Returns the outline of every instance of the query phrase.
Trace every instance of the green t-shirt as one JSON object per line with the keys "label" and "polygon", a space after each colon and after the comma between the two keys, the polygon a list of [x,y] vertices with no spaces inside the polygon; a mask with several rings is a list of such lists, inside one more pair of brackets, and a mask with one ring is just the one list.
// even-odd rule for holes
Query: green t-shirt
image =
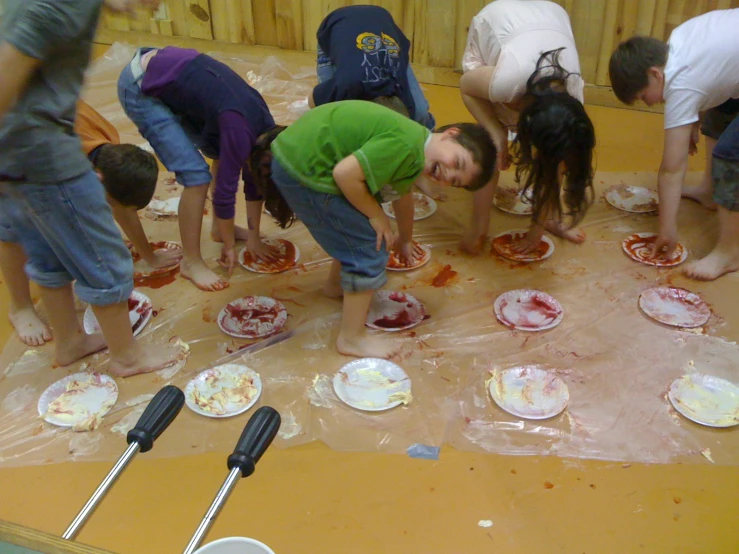
{"label": "green t-shirt", "polygon": [[290,175],[312,190],[332,194],[342,194],[333,177],[334,166],[353,153],[362,167],[369,190],[374,195],[382,194],[387,201],[388,194],[384,187],[388,184],[398,196],[406,194],[423,170],[425,162],[424,148],[430,132],[421,125],[387,108],[368,101],[348,100],[330,103],[312,109],[285,130],[276,138],[271,147],[274,156]]}

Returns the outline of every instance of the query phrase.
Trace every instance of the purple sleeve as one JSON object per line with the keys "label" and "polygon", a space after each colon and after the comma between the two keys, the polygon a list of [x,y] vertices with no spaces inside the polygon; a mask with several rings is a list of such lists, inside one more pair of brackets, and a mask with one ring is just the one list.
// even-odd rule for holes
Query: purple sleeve
{"label": "purple sleeve", "polygon": [[[235,214],[235,207],[240,175],[247,162],[255,141],[254,135],[248,122],[241,114],[231,111],[224,111],[219,117],[220,149],[219,166],[216,178],[212,201],[215,216],[220,219],[233,219]],[[248,198],[249,184],[245,182]],[[255,188],[252,180],[251,187]],[[245,178],[248,172],[244,171]]]}

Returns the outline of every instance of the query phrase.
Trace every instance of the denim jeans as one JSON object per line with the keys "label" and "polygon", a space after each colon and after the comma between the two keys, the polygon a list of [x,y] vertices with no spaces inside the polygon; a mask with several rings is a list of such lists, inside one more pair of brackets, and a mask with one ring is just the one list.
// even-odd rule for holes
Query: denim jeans
{"label": "denim jeans", "polygon": [[319,245],[333,258],[341,263],[341,287],[346,292],[361,292],[380,289],[387,281],[385,268],[388,261],[388,253],[384,247],[376,251],[376,234],[365,215],[360,212],[341,195],[321,193],[304,186],[289,174],[277,160],[272,160],[272,178],[282,196]]}
{"label": "denim jeans", "polygon": [[[430,107],[428,102],[424,95],[420,85],[413,72],[410,63],[407,70],[407,76],[409,87],[415,106],[415,121],[425,126],[430,130],[434,130],[436,123],[434,118],[430,111]],[[317,73],[318,83],[321,83],[331,78],[334,74],[336,70],[330,58],[319,46],[317,50]]]}
{"label": "denim jeans", "polygon": [[94,305],[107,305],[126,301],[133,288],[133,264],[131,256],[114,221],[110,207],[107,202],[104,189],[95,173],[91,169],[81,176],[56,184],[0,184],[0,218],[4,223],[0,230],[0,240],[21,243],[28,258],[25,269],[29,278],[43,287],[60,288],[74,281],[76,292],[80,299]]}
{"label": "denim jeans", "polygon": [[139,86],[143,77],[139,63],[140,55],[149,50],[139,49],[132,62],[124,67],[118,81],[118,94],[120,102],[129,118],[135,123],[140,133],[151,145],[158,157],[167,169],[175,173],[177,182],[186,187],[203,185],[211,183],[211,174],[208,165],[199,151],[198,140],[181,124],[180,120],[164,103],[153,97],[144,94]]}

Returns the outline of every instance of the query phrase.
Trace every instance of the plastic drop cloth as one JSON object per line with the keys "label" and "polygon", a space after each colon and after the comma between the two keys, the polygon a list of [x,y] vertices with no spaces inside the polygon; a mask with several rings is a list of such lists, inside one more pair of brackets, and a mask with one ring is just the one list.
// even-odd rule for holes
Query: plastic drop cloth
{"label": "plastic drop cloth", "polygon": [[[654,174],[609,174],[596,176],[596,201],[583,224],[588,240],[580,247],[555,238],[555,254],[543,263],[519,265],[486,253],[474,258],[460,254],[456,248],[468,221],[472,198],[463,190],[450,190],[434,216],[415,223],[416,240],[432,246],[432,262],[416,271],[389,274],[388,290],[406,290],[422,301],[431,317],[416,328],[394,335],[403,345],[397,361],[410,376],[414,400],[409,405],[378,413],[359,412],[343,404],[332,391],[331,378],[350,359],[337,354],[333,345],[338,331],[341,303],[320,294],[330,261],[300,223],[281,231],[265,216],[264,234],[293,241],[302,252],[299,267],[279,275],[258,275],[236,267],[228,290],[203,293],[180,277],[158,288],[136,287],[152,299],[155,315],[138,340],[161,343],[176,336],[190,344],[190,356],[184,368],[117,380],[120,399],[97,430],[80,434],[42,422],[37,412],[38,397],[49,384],[84,367],[105,372],[107,354],[100,353],[63,369],[53,365],[53,345],[28,349],[12,336],[0,358],[0,466],[52,463],[69,460],[116,460],[125,447],[124,437],[155,392],[169,382],[182,388],[202,370],[227,362],[245,363],[260,373],[264,390],[257,405],[272,405],[282,414],[283,424],[275,444],[283,448],[319,439],[335,450],[403,452],[415,444],[508,454],[552,454],[566,457],[645,462],[739,463],[739,431],[702,428],[677,414],[664,396],[671,382],[686,372],[699,371],[739,382],[739,325],[738,273],[711,283],[693,283],[679,275],[679,269],[658,269],[633,262],[621,251],[621,240],[632,232],[657,230],[657,217],[620,212],[599,199],[607,186],[620,183],[654,186]],[[485,385],[490,369],[537,363],[554,368],[570,388],[570,404],[562,415],[543,421],[521,420],[502,411],[490,398]],[[264,93],[278,123],[293,121],[314,81],[313,68],[286,67],[277,59],[239,60],[213,55],[229,64]],[[232,448],[251,412],[227,419],[204,418],[185,407],[149,456],[177,456],[208,451],[227,452]],[[716,313],[704,328],[692,333],[657,325],[641,313],[636,302],[641,290],[668,282],[700,293]],[[290,313],[285,331],[261,341],[235,340],[220,332],[214,318],[226,303],[243,295],[269,295],[281,301]],[[564,306],[564,322],[550,331],[537,333],[513,332],[496,321],[492,305],[498,295],[513,288],[535,288],[553,295]],[[117,44],[89,70],[86,99],[117,125],[125,142],[144,143],[117,103],[115,85],[119,70],[132,56],[133,48]],[[709,253],[717,234],[715,216],[693,202],[681,206],[680,235],[694,259]],[[176,219],[156,218],[143,211],[144,227],[152,240],[179,240]],[[530,219],[493,210],[489,235],[527,227]],[[202,243],[205,260],[215,268],[220,246],[205,238]],[[164,173],[156,193],[161,199],[176,195],[181,188],[165,184]],[[501,186],[513,184],[511,172],[502,175]],[[236,216],[244,220],[244,205],[240,195]],[[204,238],[211,223],[206,216]]]}

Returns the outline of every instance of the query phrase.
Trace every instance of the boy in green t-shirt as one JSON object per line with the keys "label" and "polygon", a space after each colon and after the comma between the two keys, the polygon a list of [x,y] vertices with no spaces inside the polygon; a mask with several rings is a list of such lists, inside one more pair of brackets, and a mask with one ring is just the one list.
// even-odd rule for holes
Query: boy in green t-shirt
{"label": "boy in green t-shirt", "polygon": [[[288,226],[296,216],[304,223],[314,238],[334,260],[323,293],[333,297],[344,296],[343,317],[336,347],[341,354],[363,357],[390,357],[393,353],[393,346],[378,338],[366,336],[364,328],[373,292],[385,284],[388,253],[394,247],[404,261],[412,260],[413,200],[409,192],[415,181],[422,176],[447,186],[461,187],[473,191],[485,186],[493,173],[496,153],[492,140],[481,126],[468,123],[447,126],[434,133],[417,123],[387,108],[370,102],[351,100],[326,104],[308,112],[275,138],[271,145],[273,157],[271,179],[265,171],[255,179],[268,209],[282,227]],[[397,236],[381,206],[381,201],[393,201],[399,232]]]}

